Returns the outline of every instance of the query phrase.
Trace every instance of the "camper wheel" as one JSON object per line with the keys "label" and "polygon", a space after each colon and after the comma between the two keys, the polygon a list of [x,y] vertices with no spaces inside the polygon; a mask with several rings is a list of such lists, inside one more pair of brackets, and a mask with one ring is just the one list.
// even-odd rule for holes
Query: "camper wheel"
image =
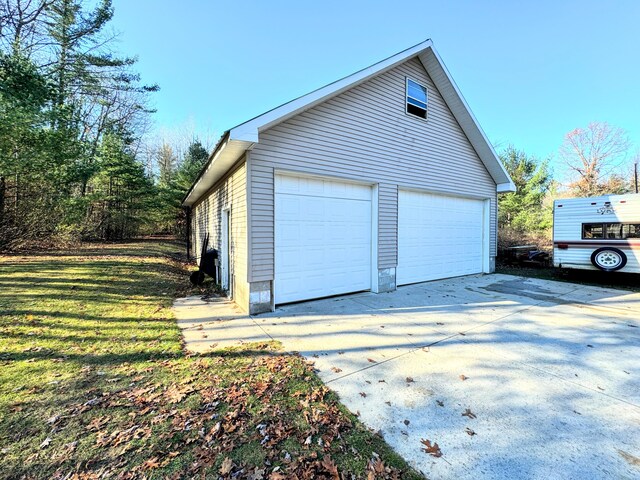
{"label": "camper wheel", "polygon": [[627,262],[627,257],[621,250],[611,247],[603,247],[595,250],[591,256],[591,261],[594,266],[603,271],[608,272],[616,271],[624,267]]}

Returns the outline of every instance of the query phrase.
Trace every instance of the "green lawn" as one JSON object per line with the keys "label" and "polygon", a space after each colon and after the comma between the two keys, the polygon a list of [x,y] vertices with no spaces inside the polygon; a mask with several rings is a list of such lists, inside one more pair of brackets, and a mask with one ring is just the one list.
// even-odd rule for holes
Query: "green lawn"
{"label": "green lawn", "polygon": [[181,348],[181,338],[170,308],[173,298],[187,292],[185,266],[176,260],[183,246],[171,242],[150,240],[117,245],[86,245],[75,250],[34,255],[0,255],[0,478],[250,478],[254,479],[325,478],[420,478],[376,435],[369,432],[337,400],[336,396],[326,389],[303,358],[280,353],[276,344],[255,344],[243,349],[202,356],[185,356]]}

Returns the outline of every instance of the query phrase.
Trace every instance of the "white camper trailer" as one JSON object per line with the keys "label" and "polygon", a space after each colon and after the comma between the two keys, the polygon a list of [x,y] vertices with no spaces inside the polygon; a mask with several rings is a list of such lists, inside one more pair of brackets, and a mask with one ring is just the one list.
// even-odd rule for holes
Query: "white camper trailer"
{"label": "white camper trailer", "polygon": [[627,194],[625,195],[611,195],[596,197],[563,199],[554,201],[554,217],[553,234],[554,254],[554,267],[596,270],[615,272],[640,273],[640,194]]}

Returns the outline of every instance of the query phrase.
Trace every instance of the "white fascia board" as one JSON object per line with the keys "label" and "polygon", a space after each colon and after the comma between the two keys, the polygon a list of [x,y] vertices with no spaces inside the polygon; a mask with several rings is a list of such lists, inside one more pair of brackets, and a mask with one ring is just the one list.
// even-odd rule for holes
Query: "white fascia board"
{"label": "white fascia board", "polygon": [[516,192],[517,190],[515,184],[511,181],[507,183],[496,184],[496,189],[497,193],[501,193]]}
{"label": "white fascia board", "polygon": [[432,46],[418,57],[434,82],[471,143],[486,167],[489,173],[500,188],[512,188],[504,191],[515,191],[515,186],[510,177],[467,103],[444,63],[435,49]]}
{"label": "white fascia board", "polygon": [[227,139],[219,147],[209,162],[205,170],[200,176],[182,203],[183,206],[190,207],[224,176],[235,163],[241,158],[245,151],[251,147],[253,143]]}
{"label": "white fascia board", "polygon": [[427,40],[373,65],[300,97],[282,105],[235,127],[230,130],[230,139],[257,143],[259,132],[263,131],[335,96],[365,81],[374,76],[378,75],[419,54],[427,48],[432,48],[432,40]]}

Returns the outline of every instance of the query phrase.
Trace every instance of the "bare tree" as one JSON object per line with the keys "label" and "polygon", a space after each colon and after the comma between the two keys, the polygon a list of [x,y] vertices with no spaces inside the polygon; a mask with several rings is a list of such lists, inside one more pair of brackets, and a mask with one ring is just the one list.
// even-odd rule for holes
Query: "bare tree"
{"label": "bare tree", "polygon": [[166,185],[171,181],[175,173],[178,159],[171,145],[163,143],[156,152],[156,161],[158,166],[159,176],[159,182]]}
{"label": "bare tree", "polygon": [[566,163],[576,178],[571,182],[570,187],[574,194],[578,196],[593,196],[611,193],[620,193],[625,183],[622,179],[623,166],[627,160],[631,145],[627,133],[623,129],[612,126],[605,122],[592,122],[585,128],[578,128],[566,134],[564,141],[560,149],[560,156]]}

